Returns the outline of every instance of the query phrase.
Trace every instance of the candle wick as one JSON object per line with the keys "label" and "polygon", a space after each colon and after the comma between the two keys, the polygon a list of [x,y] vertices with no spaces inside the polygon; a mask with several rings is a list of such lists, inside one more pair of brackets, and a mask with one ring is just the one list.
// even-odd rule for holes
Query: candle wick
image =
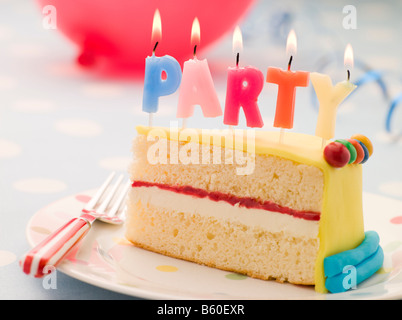
{"label": "candle wick", "polygon": [[239,51],[236,56],[236,67],[238,67],[239,61]]}
{"label": "candle wick", "polygon": [[159,42],[157,41],[155,44],[155,45],[153,49],[153,53],[155,53],[157,47]]}
{"label": "candle wick", "polygon": [[293,59],[293,55],[292,57],[291,55],[288,63],[288,71],[290,71],[291,64]]}
{"label": "candle wick", "polygon": [[197,45],[194,46],[193,56],[196,57],[196,53]]}
{"label": "candle wick", "polygon": [[350,78],[350,70],[347,70],[347,79],[349,82]]}

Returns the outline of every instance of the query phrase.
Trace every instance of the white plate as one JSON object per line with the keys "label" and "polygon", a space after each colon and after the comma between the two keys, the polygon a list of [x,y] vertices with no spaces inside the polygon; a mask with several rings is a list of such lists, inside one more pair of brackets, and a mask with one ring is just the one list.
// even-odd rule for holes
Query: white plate
{"label": "white plate", "polygon": [[[110,290],[129,295],[149,299],[273,299],[389,299],[402,298],[402,202],[371,194],[364,194],[365,226],[367,230],[375,230],[379,233],[385,254],[384,266],[379,272],[353,290],[339,294],[317,294],[311,286],[301,286],[289,284],[281,284],[274,281],[263,281],[168,257],[134,247],[124,239],[124,227],[108,225],[98,221],[77,249],[72,252],[60,266],[58,270],[76,279]],[[34,246],[50,233],[73,216],[77,215],[94,190],[90,190],[79,194],[64,198],[41,209],[33,216],[27,226],[26,231],[29,244]]]}

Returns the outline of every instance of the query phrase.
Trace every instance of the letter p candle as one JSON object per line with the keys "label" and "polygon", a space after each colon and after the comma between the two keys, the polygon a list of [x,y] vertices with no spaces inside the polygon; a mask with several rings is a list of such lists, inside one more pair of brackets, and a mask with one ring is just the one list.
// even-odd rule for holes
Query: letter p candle
{"label": "letter p candle", "polygon": [[[146,58],[144,86],[142,110],[145,112],[149,113],[149,126],[152,126],[152,114],[158,112],[159,97],[174,93],[180,85],[182,74],[180,65],[177,60],[170,56],[166,55],[162,57],[155,57],[155,51],[161,37],[161,18],[158,10],[156,10],[153,21],[152,38],[152,42],[155,43],[152,56]],[[166,74],[166,79],[161,78],[164,71]]]}

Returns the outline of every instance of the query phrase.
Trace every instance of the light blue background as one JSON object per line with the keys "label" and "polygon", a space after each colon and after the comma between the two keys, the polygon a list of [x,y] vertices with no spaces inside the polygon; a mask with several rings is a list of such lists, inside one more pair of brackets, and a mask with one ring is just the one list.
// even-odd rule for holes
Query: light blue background
{"label": "light blue background", "polygon": [[[141,112],[142,84],[135,81],[99,78],[77,67],[74,63],[76,48],[55,30],[47,30],[42,27],[43,16],[33,0],[0,0],[0,145],[5,149],[0,151],[0,251],[14,254],[17,258],[11,263],[0,267],[0,299],[119,299],[128,297],[86,284],[59,273],[57,290],[43,289],[42,280],[25,276],[18,267],[18,258],[29,248],[25,235],[25,228],[31,216],[41,208],[56,200],[98,186],[111,169],[124,170],[126,161],[130,156],[130,146],[137,124],[147,124],[147,116]],[[356,133],[364,133],[374,142],[374,154],[364,166],[364,191],[383,195],[402,200],[402,141],[396,133],[385,133],[385,118],[392,98],[401,92],[402,48],[400,44],[402,2],[395,1],[324,1],[284,1],[259,1],[241,25],[244,38],[244,50],[240,58],[240,65],[253,64],[265,73],[268,66],[286,67],[285,50],[286,38],[289,28],[295,28],[298,39],[298,53],[293,62],[293,70],[321,71],[329,74],[335,83],[346,78],[346,73],[342,63],[344,49],[347,43],[352,43],[357,66],[352,70],[352,81],[358,81],[365,73],[361,65],[384,73],[382,78],[389,94],[386,98],[377,83],[371,82],[360,87],[340,106],[337,119],[336,138],[347,138]],[[231,33],[200,56],[208,59],[220,100],[224,105],[226,68],[235,62],[231,49]],[[314,134],[317,113],[314,107],[314,93],[311,87],[297,89],[294,131]],[[271,130],[276,100],[276,87],[266,85],[260,96],[260,108],[266,125],[264,129]],[[37,193],[21,190],[20,184],[28,179],[50,179],[61,183],[63,187],[54,192]],[[153,120],[155,125],[169,126],[169,121],[174,120],[177,94],[161,99],[160,111]],[[344,5],[353,4],[357,10],[357,30],[345,30],[342,25]],[[188,121],[188,126],[222,128],[222,119],[204,120],[198,109],[195,116]],[[395,131],[402,129],[402,112],[397,108],[391,125]],[[115,160],[108,164],[102,161],[111,158]],[[320,63],[327,58],[329,63]]]}

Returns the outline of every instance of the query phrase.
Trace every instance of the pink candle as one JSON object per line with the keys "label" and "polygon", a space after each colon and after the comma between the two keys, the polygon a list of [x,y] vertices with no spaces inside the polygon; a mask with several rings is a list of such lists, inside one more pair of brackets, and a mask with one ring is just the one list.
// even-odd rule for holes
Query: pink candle
{"label": "pink candle", "polygon": [[[223,123],[227,125],[238,125],[240,107],[242,107],[246,118],[247,126],[250,127],[257,127],[261,128],[263,124],[257,101],[258,97],[262,90],[264,82],[264,76],[262,72],[256,68],[251,66],[243,67],[238,67],[239,57],[239,51],[237,54],[236,67],[230,67],[228,70],[227,86],[225,110]],[[233,47],[235,52],[241,50],[242,44],[242,38],[240,30],[238,26],[235,30],[233,37]]]}
{"label": "pink candle", "polygon": [[181,85],[178,102],[177,118],[190,118],[193,114],[195,105],[200,105],[204,116],[207,117],[216,117],[222,115],[222,109],[217,95],[214,86],[212,78],[206,58],[203,60],[198,60],[196,56],[196,48],[200,41],[200,26],[197,18],[195,18],[193,23],[191,40],[194,45],[194,58],[189,60],[184,63]]}
{"label": "pink candle", "polygon": [[292,51],[288,66],[288,70],[282,70],[278,68],[268,68],[267,77],[267,82],[278,84],[278,90],[274,127],[277,127],[289,129],[293,128],[293,124],[295,100],[296,87],[307,87],[309,83],[309,72],[299,71],[294,72],[290,70],[291,62],[296,49],[296,38],[292,29],[288,39],[287,51]]}

